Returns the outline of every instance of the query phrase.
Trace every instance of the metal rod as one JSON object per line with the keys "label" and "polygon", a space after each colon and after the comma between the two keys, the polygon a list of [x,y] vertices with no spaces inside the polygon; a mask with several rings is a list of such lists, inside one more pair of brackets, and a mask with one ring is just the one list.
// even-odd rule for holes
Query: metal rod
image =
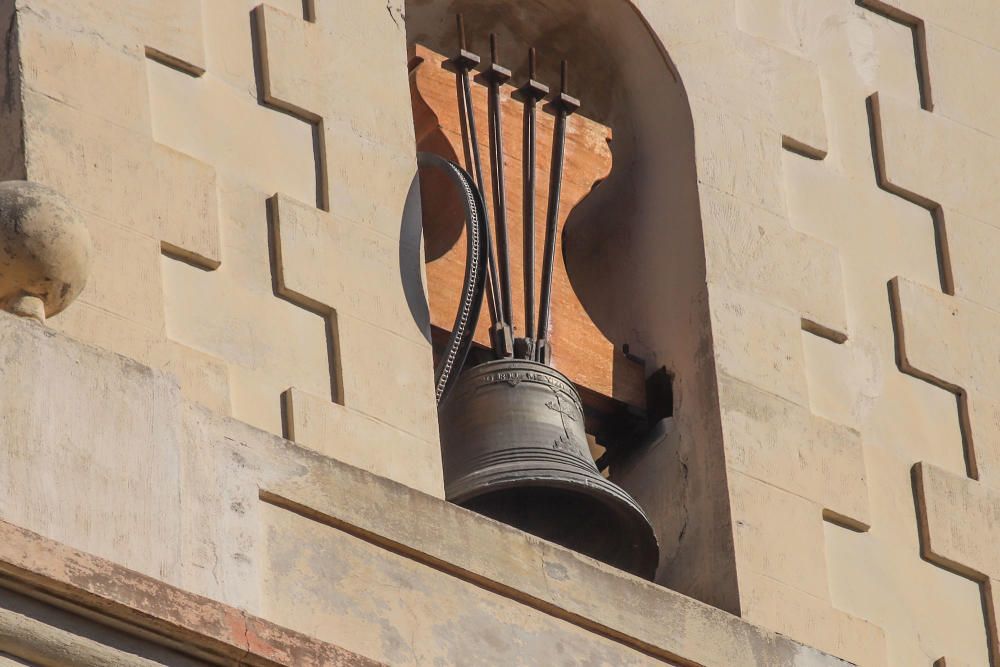
{"label": "metal rod", "polygon": [[497,63],[497,42],[495,33],[490,33],[491,65],[488,76],[489,88],[489,112],[492,188],[496,226],[496,236],[502,311],[501,323],[506,326],[513,326],[512,310],[513,306],[510,272],[504,164],[502,114],[500,98],[501,86],[509,77],[509,73]]}
{"label": "metal rod", "polygon": [[558,229],[559,209],[565,148],[567,118],[572,109],[567,104],[566,86],[568,79],[568,64],[563,60],[561,68],[561,91],[555,104],[556,118],[553,143],[546,225],[538,326],[538,342],[536,348],[536,360],[547,364],[551,355],[548,338],[550,326],[552,287],[555,259],[556,236]]}
{"label": "metal rod", "polygon": [[[473,159],[477,187],[481,193],[485,192],[484,181],[471,89],[469,71],[479,59],[467,52],[463,14],[458,14],[457,19],[460,48],[459,57],[453,61],[457,69],[462,86],[464,109]],[[496,325],[502,322],[504,309],[500,299],[499,282],[492,234],[487,208],[483,212],[484,218],[484,243],[486,247],[488,274],[488,304],[493,329],[490,334],[495,334]],[[504,356],[502,340],[499,336],[491,335],[494,354],[499,358]]]}
{"label": "metal rod", "polygon": [[[523,224],[524,284],[525,336],[528,340],[528,354],[534,352],[530,348],[535,337],[535,300],[534,275],[535,253],[534,220],[536,181],[536,115],[537,97],[529,91],[525,99],[523,154]],[[536,49],[532,47],[529,51],[529,87],[536,77]]]}

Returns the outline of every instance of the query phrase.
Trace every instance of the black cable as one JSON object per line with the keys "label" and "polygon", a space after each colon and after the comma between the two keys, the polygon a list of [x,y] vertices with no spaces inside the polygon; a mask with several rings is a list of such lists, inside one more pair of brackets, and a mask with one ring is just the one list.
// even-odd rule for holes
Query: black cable
{"label": "black cable", "polygon": [[460,373],[472,344],[482,307],[486,274],[481,268],[487,263],[486,246],[482,243],[483,229],[488,223],[484,214],[486,209],[482,195],[469,174],[458,165],[436,154],[420,152],[418,158],[418,166],[438,168],[443,171],[457,187],[462,197],[465,214],[467,233],[467,252],[465,276],[459,306],[452,332],[435,370],[435,388],[437,403],[441,404]]}

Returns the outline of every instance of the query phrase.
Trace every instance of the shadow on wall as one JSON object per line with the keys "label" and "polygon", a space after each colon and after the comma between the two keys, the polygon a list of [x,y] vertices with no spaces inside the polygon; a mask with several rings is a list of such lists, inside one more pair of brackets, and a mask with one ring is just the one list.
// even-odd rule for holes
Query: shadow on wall
{"label": "shadow on wall", "polygon": [[693,122],[683,84],[662,46],[631,1],[618,0],[406,0],[407,41],[447,54],[456,50],[455,15],[463,12],[471,51],[488,54],[488,33],[498,33],[501,61],[513,68],[515,82],[527,79],[526,52],[530,45],[539,48],[539,80],[556,85],[560,59],[571,61],[570,91],[585,103],[579,113],[613,129],[613,171],[571,213],[564,232],[565,260],[573,286],[594,323],[618,348],[627,343],[631,352],[645,359],[647,374],[665,366],[674,379],[674,433],[633,456],[626,475],[612,477],[629,491],[649,513],[662,545],[658,582],[730,611],[738,611],[725,478],[710,340],[704,252],[695,167]]}

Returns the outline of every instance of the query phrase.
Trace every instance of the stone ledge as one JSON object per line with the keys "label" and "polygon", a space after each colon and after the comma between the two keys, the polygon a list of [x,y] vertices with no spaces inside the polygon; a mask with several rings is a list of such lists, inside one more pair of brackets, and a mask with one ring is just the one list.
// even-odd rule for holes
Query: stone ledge
{"label": "stone ledge", "polygon": [[287,665],[295,667],[364,666],[381,664],[342,648],[316,640],[228,606],[182,590],[97,557],[77,550],[0,520],[0,590],[10,585],[28,596],[44,600],[54,598],[57,604],[83,610],[86,615],[118,627],[127,633],[153,638],[154,642],[211,662],[232,661],[249,665]]}
{"label": "stone ledge", "polygon": [[[26,474],[58,475],[33,496],[31,508],[13,516],[6,509],[0,522],[0,576],[150,633],[166,641],[230,660],[248,653],[261,664],[328,665],[372,663],[341,646],[354,647],[345,639],[326,643],[285,628],[291,625],[266,613],[253,591],[263,566],[256,554],[261,542],[261,507],[276,506],[316,522],[317,531],[336,530],[511,601],[511,612],[530,609],[668,663],[684,665],[800,667],[839,666],[850,664],[678,593],[634,577],[421,492],[332,459],[182,399],[168,376],[33,324],[0,313],[0,356],[6,357],[6,387],[15,402],[0,406],[0,435],[7,429],[12,440],[32,439],[11,451]],[[144,397],[147,413],[141,430],[107,417],[112,406],[139,408]],[[59,483],[90,490],[67,516],[67,498],[44,490]],[[148,455],[163,449],[184,471],[168,477]],[[146,495],[160,499],[154,513],[122,514],[112,503],[149,504]],[[110,544],[93,542],[94,531],[113,529],[121,537]],[[52,460],[88,454],[75,466],[52,466]],[[46,430],[31,431],[39,420],[47,420]],[[103,424],[103,428],[82,428],[82,421]],[[88,554],[94,543],[101,547],[100,557]],[[194,546],[172,549],[171,540]],[[180,529],[166,525],[184,516]],[[307,574],[298,585],[310,586]]]}
{"label": "stone ledge", "polygon": [[749,623],[733,615],[443,501],[332,460],[307,463],[300,459],[295,462],[308,471],[301,478],[265,485],[260,492],[260,500],[344,532],[365,541],[658,658],[684,665],[724,665],[728,667],[845,665],[850,664]]}

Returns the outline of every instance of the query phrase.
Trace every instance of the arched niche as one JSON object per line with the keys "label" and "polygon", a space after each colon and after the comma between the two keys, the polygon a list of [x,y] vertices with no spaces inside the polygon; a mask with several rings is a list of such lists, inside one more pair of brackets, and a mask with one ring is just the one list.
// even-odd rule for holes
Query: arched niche
{"label": "arched niche", "polygon": [[539,80],[556,85],[560,59],[572,62],[571,92],[585,104],[578,112],[613,129],[613,170],[571,213],[564,234],[564,257],[573,287],[596,325],[617,346],[628,345],[630,353],[643,359],[647,374],[665,368],[672,381],[672,421],[664,434],[611,470],[612,479],[628,489],[651,517],[662,547],[657,582],[725,609],[738,610],[722,451],[709,323],[704,252],[697,182],[693,123],[685,88],[665,49],[631,1],[620,0],[406,0],[407,40],[445,54],[456,52],[455,14],[464,13],[470,49],[486,56],[489,32],[498,33],[502,62],[514,71],[514,81],[527,79],[525,51],[531,46],[539,48]]}

